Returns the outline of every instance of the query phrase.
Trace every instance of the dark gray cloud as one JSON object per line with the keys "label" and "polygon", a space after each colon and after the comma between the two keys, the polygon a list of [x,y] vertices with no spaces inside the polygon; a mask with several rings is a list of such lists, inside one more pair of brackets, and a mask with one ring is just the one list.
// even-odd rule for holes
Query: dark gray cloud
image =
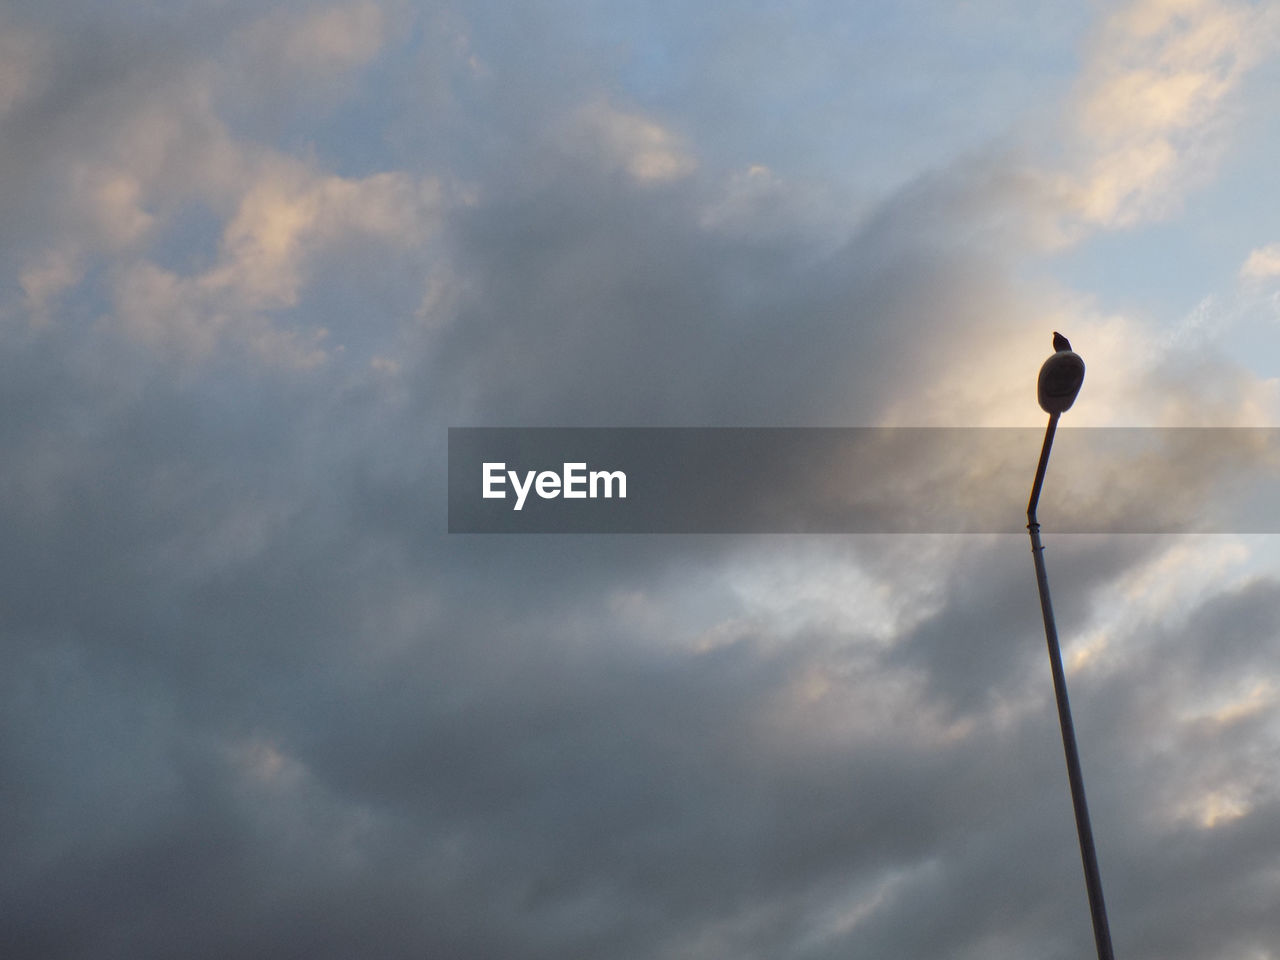
{"label": "dark gray cloud", "polygon": [[[237,187],[209,174],[185,194],[173,150],[156,152],[159,187],[138,201],[157,226],[115,246],[62,225],[32,237],[4,228],[6,290],[45,248],[78,238],[81,269],[39,320],[17,291],[5,294],[0,351],[0,789],[3,795],[0,938],[12,958],[87,957],[1065,957],[1088,953],[1090,934],[1025,538],[451,537],[444,533],[445,428],[462,423],[820,425],[874,422],[901,401],[905,383],[944,382],[960,345],[1020,334],[1002,199],[1014,196],[991,157],[955,163],[847,218],[843,243],[797,215],[779,231],[704,216],[725,194],[713,170],[644,179],[600,128],[654,153],[643,170],[670,171],[699,141],[663,140],[631,107],[594,108],[597,50],[570,61],[555,91],[462,83],[468,48],[498,68],[518,51],[462,29],[481,9],[448,17],[388,10],[381,59],[356,67],[333,110],[290,89],[260,113],[212,101],[202,116],[141,99],[236,154]],[[1280,587],[1264,574],[1238,589],[1204,588],[1183,610],[1140,593],[1143,571],[1182,577],[1171,538],[1055,538],[1047,526],[1050,568],[1064,639],[1108,641],[1070,677],[1118,948],[1126,958],[1190,958],[1274,943],[1275,731],[1267,676]],[[298,301],[218,300],[202,318],[227,335],[205,354],[177,357],[122,323],[115,280],[149,260],[205,294],[218,280],[219,235],[256,187],[292,216],[317,206],[317,251],[297,242]],[[467,131],[466,147],[441,148],[410,173],[450,181],[421,238],[402,242],[331,211],[372,169],[326,166],[367,89],[425,70],[416,51],[453,50],[424,111]],[[0,121],[33,157],[50,148],[49,180],[105,162],[107,133],[65,120],[91,109],[35,100]],[[193,77],[153,47],[171,30],[185,39],[199,75],[201,43],[182,17],[148,29],[127,12],[101,25],[109,61]],[[303,153],[289,137],[265,143],[269,106],[317,124],[315,167],[282,175],[262,155]],[[254,354],[252,334],[329,328],[324,364],[293,366]],[[44,91],[99,88],[119,124],[135,115],[137,87],[76,73],[74,57],[57,53]],[[21,163],[4,200],[36,215],[62,202]],[[507,25],[549,61],[563,42],[533,11]],[[253,14],[235,7],[219,37],[251,61]],[[10,10],[69,50],[77,25]],[[384,130],[391,153],[431,137],[424,126]],[[1174,489],[1204,472],[1190,453],[1160,482]],[[249,96],[214,69],[213,93]]]}
{"label": "dark gray cloud", "polygon": [[939,250],[934,233],[949,223],[932,210],[934,197],[959,184],[931,184],[902,193],[866,221],[849,242],[830,254],[796,244],[794,239],[708,233],[691,214],[706,199],[697,181],[671,185],[629,184],[614,171],[585,169],[581,158],[531,195],[499,196],[459,215],[452,253],[462,275],[486,278],[466,291],[430,362],[456,396],[481,383],[490,387],[458,411],[466,422],[535,425],[838,425],[875,421],[903,382],[928,382],[958,345],[950,336],[928,336],[943,320],[955,330],[979,328],[1005,313],[1006,297],[991,261],[963,250]]}

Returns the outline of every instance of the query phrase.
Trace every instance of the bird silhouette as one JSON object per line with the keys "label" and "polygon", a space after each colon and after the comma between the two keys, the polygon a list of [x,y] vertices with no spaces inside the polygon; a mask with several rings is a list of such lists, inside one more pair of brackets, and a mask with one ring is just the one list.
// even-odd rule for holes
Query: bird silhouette
{"label": "bird silhouette", "polygon": [[1071,351],[1071,345],[1068,339],[1061,334],[1055,331],[1053,334],[1053,346],[1056,352]]}

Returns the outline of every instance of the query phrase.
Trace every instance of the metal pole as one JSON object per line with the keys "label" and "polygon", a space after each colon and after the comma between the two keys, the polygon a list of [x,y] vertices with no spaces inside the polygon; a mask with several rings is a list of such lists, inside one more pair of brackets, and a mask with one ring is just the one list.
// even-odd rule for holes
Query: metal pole
{"label": "metal pole", "polygon": [[1075,736],[1055,620],[1052,609],[1036,510],[1060,413],[1051,413],[1027,511],[1029,532],[1035,564],[1041,605],[1071,791],[1097,951],[1099,960],[1114,960],[1114,956]]}

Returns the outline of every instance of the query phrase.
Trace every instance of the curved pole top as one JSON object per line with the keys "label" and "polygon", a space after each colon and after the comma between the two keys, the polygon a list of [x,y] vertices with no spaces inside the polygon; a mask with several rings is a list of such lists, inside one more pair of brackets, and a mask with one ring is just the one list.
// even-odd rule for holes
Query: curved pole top
{"label": "curved pole top", "polygon": [[1036,474],[1027,508],[1028,527],[1038,526],[1036,512],[1047,467],[1052,442],[1061,412],[1051,412],[1048,423]]}

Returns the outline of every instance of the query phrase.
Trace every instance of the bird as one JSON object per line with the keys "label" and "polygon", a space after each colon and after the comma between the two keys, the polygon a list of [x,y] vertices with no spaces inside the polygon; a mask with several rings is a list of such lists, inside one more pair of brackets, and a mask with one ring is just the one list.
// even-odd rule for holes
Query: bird
{"label": "bird", "polygon": [[1070,352],[1072,348],[1068,339],[1060,333],[1054,331],[1053,336],[1053,346],[1056,352]]}

